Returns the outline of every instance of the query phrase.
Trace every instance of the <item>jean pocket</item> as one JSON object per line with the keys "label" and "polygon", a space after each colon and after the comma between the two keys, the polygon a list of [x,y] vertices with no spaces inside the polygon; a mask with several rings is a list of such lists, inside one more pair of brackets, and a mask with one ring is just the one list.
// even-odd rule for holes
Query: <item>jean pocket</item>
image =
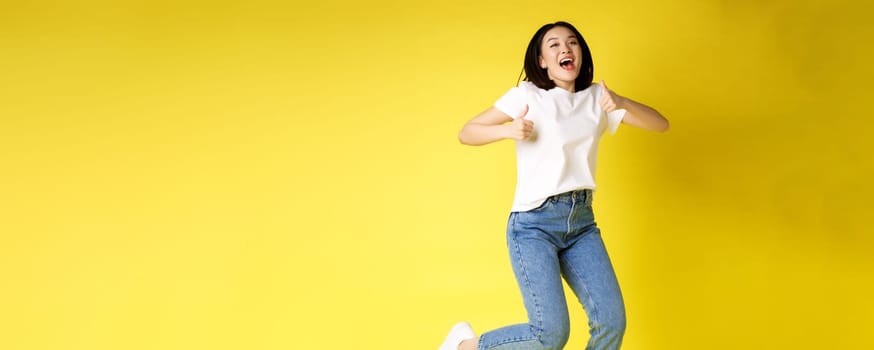
{"label": "jean pocket", "polygon": [[551,198],[545,200],[538,206],[530,210],[514,212],[511,218],[512,226],[513,230],[526,230],[532,228],[541,228],[549,225],[554,221],[561,210],[555,206],[560,205],[560,203]]}

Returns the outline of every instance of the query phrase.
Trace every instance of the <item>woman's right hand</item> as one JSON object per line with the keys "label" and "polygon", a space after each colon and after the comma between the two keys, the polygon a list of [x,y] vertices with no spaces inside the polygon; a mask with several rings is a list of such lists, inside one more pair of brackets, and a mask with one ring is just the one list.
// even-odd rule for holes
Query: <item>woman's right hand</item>
{"label": "woman's right hand", "polygon": [[515,119],[494,107],[490,107],[466,123],[462,128],[458,135],[458,139],[462,144],[476,146],[483,145],[505,139],[524,140],[529,140],[533,138],[534,125],[530,120],[526,120],[525,117],[528,111],[527,104],[521,114]]}
{"label": "woman's right hand", "polygon": [[526,105],[524,109],[520,115],[515,118],[512,122],[505,125],[508,129],[508,138],[517,140],[521,141],[530,140],[533,134],[534,129],[534,125],[532,121],[524,119],[528,111],[528,106]]}

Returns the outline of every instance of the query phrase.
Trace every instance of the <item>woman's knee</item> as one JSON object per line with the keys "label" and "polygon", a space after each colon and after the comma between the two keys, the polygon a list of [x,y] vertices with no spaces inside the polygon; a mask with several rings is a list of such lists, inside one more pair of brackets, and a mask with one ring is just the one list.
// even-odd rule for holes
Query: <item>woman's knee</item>
{"label": "woman's knee", "polygon": [[626,328],[626,318],[624,312],[617,312],[609,315],[609,317],[602,317],[594,322],[592,322],[592,330],[593,334],[602,334],[610,338],[617,337],[621,339],[625,332]]}
{"label": "woman's knee", "polygon": [[561,324],[554,324],[540,332],[538,337],[544,349],[563,349],[569,339],[570,331],[570,327],[569,322]]}

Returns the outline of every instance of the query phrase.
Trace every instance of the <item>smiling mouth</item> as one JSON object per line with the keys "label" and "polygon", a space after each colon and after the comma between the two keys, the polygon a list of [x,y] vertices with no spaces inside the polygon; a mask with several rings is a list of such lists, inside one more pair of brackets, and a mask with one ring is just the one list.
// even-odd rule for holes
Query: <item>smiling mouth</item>
{"label": "smiling mouth", "polygon": [[570,58],[567,58],[560,61],[560,67],[565,70],[570,71],[574,70],[575,69],[575,65],[574,60]]}

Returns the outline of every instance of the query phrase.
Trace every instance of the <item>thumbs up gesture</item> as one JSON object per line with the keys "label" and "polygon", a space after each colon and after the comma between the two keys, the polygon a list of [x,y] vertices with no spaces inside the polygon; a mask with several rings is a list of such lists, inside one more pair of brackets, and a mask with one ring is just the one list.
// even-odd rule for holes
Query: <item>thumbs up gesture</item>
{"label": "thumbs up gesture", "polygon": [[624,109],[625,99],[614,92],[608,89],[604,80],[601,80],[601,85],[603,89],[603,92],[599,100],[599,103],[602,109],[606,112],[611,112],[617,109]]}
{"label": "thumbs up gesture", "polygon": [[521,141],[527,140],[531,139],[532,134],[534,130],[534,125],[532,121],[524,119],[528,111],[528,106],[526,105],[522,113],[509,124],[508,124],[508,130],[509,138]]}

